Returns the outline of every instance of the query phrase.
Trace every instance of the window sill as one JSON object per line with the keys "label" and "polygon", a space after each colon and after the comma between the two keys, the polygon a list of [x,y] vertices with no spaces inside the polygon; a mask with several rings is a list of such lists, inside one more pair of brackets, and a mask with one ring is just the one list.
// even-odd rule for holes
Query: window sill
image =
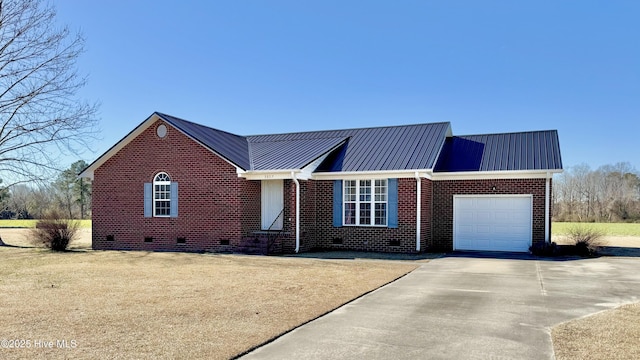
{"label": "window sill", "polygon": [[387,228],[390,226],[386,225],[364,225],[346,224],[341,225],[344,227],[352,227],[371,228]]}

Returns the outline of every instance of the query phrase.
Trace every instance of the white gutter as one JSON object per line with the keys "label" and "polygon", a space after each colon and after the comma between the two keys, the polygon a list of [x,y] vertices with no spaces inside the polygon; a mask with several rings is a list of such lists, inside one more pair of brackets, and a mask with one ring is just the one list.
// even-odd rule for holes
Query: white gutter
{"label": "white gutter", "polygon": [[313,173],[311,179],[316,180],[345,180],[360,179],[383,178],[411,178],[415,176],[415,172],[419,172],[423,178],[431,179],[432,170],[428,169],[413,169],[411,170],[390,170],[368,171],[331,172],[317,172]]}
{"label": "white gutter", "polygon": [[416,203],[417,201],[416,208],[416,250],[417,252],[421,251],[421,178],[418,172],[416,170],[415,175],[417,188],[416,191]]}
{"label": "white gutter", "polygon": [[291,174],[293,180],[296,185],[296,217],[295,215],[296,220],[295,241],[295,253],[299,253],[300,247],[300,235],[299,237],[300,231],[300,184],[296,176],[295,172],[292,171]]}
{"label": "white gutter", "polygon": [[554,170],[517,170],[495,171],[475,171],[453,172],[448,172],[434,173],[432,176],[432,180],[436,181],[443,180],[467,180],[490,179],[513,179],[524,178],[528,179],[533,178],[538,178],[540,179],[549,177],[552,173],[561,173],[563,169],[556,169]]}
{"label": "white gutter", "polygon": [[545,242],[550,244],[550,187],[551,173],[547,172],[546,176],[545,187]]}

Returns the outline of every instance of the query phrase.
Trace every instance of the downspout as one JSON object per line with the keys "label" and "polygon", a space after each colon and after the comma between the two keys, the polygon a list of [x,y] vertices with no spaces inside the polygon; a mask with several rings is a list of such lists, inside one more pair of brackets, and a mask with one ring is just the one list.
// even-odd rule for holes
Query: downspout
{"label": "downspout", "polygon": [[299,253],[300,247],[300,236],[299,238],[300,231],[300,184],[294,172],[291,172],[292,178],[296,186],[296,214],[295,218],[296,218],[295,241],[295,253]]}
{"label": "downspout", "polygon": [[416,251],[419,252],[421,251],[421,179],[418,172],[415,172],[416,184],[417,185],[416,192]]}
{"label": "downspout", "polygon": [[545,184],[545,242],[550,244],[550,174],[548,171],[545,178],[546,183]]}

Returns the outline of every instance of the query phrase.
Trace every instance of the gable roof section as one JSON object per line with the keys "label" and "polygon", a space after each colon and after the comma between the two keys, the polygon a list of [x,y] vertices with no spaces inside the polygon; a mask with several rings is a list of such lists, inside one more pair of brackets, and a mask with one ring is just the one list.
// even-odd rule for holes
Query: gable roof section
{"label": "gable roof section", "polygon": [[495,134],[460,136],[454,136],[446,139],[442,152],[433,172],[503,171],[562,170],[562,164],[557,130],[548,131],[541,131]]}
{"label": "gable roof section", "polygon": [[286,170],[301,169],[332,150],[347,140],[345,137],[337,137],[300,139],[277,140],[267,136],[249,137],[249,153],[251,161],[251,170],[259,171],[276,170]]}
{"label": "gable roof section", "polygon": [[247,138],[223,131],[198,124],[168,115],[155,112],[159,117],[187,135],[221,156],[238,167],[244,170],[249,170],[251,167]]}
{"label": "gable roof section", "polygon": [[349,136],[348,141],[339,149],[333,153],[318,167],[317,172],[355,172],[401,170],[421,170],[432,169],[447,135],[451,131],[449,122],[425,124],[331,131],[325,133],[330,133],[335,136]]}

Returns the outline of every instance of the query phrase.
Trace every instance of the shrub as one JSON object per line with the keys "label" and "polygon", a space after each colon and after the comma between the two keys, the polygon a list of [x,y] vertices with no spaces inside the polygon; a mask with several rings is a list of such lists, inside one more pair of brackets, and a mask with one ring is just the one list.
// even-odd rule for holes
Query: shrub
{"label": "shrub", "polygon": [[605,244],[604,237],[604,232],[592,226],[582,225],[575,225],[568,229],[567,237],[572,244],[575,254],[582,256],[591,256],[596,255],[600,248]]}
{"label": "shrub", "polygon": [[546,242],[540,242],[530,246],[529,250],[533,255],[538,256],[556,256],[560,254],[560,249],[555,242],[548,243]]}
{"label": "shrub", "polygon": [[79,226],[77,222],[63,218],[56,212],[52,212],[36,223],[36,227],[32,231],[32,242],[37,246],[43,246],[54,251],[66,251],[69,245],[75,238],[78,232]]}

